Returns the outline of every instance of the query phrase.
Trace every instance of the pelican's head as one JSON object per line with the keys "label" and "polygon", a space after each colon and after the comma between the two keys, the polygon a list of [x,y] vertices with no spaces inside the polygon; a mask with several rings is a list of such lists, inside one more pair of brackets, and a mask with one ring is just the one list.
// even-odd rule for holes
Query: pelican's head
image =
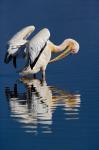
{"label": "pelican's head", "polygon": [[78,42],[73,39],[66,39],[64,43],[66,44],[66,50],[69,49],[70,51],[70,53],[74,54],[78,53],[80,47]]}
{"label": "pelican's head", "polygon": [[63,53],[62,53],[53,59],[49,61],[51,62],[48,63],[51,63],[59,60],[69,55],[70,54],[74,54],[78,53],[79,49],[79,47],[80,47],[78,42],[73,39],[68,39],[64,40],[64,42],[59,46],[61,50],[62,48]]}

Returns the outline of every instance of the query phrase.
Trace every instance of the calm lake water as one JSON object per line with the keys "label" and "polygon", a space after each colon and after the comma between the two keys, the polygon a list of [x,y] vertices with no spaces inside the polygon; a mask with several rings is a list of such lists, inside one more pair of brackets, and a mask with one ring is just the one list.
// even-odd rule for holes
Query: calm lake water
{"label": "calm lake water", "polygon": [[[99,80],[99,42],[99,1],[97,0],[59,0],[48,0],[34,1],[30,0],[26,1],[20,0],[15,1],[11,0],[1,0],[0,3],[0,52],[0,149],[3,150],[23,150],[44,150],[48,149],[65,150],[99,150]],[[40,80],[40,75],[39,73],[37,79],[27,78],[21,78],[16,72],[11,63],[6,66],[3,62],[6,49],[6,43],[12,35],[25,26],[32,24],[36,26],[36,32],[45,27],[49,28],[51,35],[51,41],[57,44],[61,43],[66,38],[75,38],[80,44],[80,50],[78,54],[74,56],[72,55],[58,62],[49,65],[46,72],[46,81],[44,82]],[[24,63],[19,60],[18,63],[18,67]]]}

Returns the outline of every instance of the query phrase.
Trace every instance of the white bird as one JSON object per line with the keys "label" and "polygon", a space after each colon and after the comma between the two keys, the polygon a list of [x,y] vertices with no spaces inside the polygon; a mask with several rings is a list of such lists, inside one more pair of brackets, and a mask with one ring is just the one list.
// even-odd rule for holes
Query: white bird
{"label": "white bird", "polygon": [[[64,40],[62,44],[58,45],[53,44],[49,39],[50,37],[50,33],[48,29],[46,28],[44,28],[34,36],[31,40],[27,42],[26,39],[25,40],[26,42],[23,42],[23,40],[19,40],[23,43],[19,45],[21,45],[27,44],[26,49],[28,57],[28,63],[26,67],[19,73],[24,76],[24,75],[35,74],[41,70],[44,81],[45,79],[45,71],[48,64],[63,58],[72,53],[74,54],[78,52],[79,50],[79,46],[78,42],[72,39],[68,39]],[[57,53],[61,52],[62,51],[64,52],[60,54],[60,55],[55,58],[51,60],[50,61],[52,52],[53,53]],[[16,45],[18,45],[17,42],[21,43],[21,42],[18,41],[17,34],[13,37],[16,37],[17,40],[14,40]],[[13,39],[9,41],[13,41]],[[9,49],[8,51],[10,51]],[[5,62],[7,62],[6,60]],[[33,32],[33,29],[32,30]],[[21,32],[20,33],[21,35]],[[18,51],[18,48],[17,49]]]}

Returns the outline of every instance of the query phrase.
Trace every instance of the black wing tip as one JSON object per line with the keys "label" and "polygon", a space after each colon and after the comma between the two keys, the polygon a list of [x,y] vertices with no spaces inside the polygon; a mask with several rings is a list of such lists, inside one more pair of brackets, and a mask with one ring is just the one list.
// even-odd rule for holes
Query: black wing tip
{"label": "black wing tip", "polygon": [[30,68],[33,69],[34,65],[33,63],[30,63]]}
{"label": "black wing tip", "polygon": [[8,64],[11,60],[12,58],[12,54],[11,56],[8,52],[5,54],[4,63]]}
{"label": "black wing tip", "polygon": [[17,65],[16,64],[16,57],[14,55],[13,60],[13,65],[15,69]]}
{"label": "black wing tip", "polygon": [[7,65],[8,61],[7,62],[8,51],[5,55],[4,59],[4,63],[6,63]]}

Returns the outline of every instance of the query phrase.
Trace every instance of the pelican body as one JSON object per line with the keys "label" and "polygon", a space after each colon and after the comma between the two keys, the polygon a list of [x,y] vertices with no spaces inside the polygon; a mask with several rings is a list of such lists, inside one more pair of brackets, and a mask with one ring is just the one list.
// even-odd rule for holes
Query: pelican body
{"label": "pelican body", "polygon": [[35,74],[39,72],[40,71],[42,71],[44,77],[45,75],[45,71],[47,66],[50,61],[51,57],[51,50],[49,46],[49,40],[46,44],[46,45],[42,53],[39,57],[38,61],[37,62],[34,66],[32,70],[30,65],[29,65],[24,68],[20,73],[20,75],[24,75],[22,76],[30,74]]}
{"label": "pelican body", "polygon": [[[78,42],[73,39],[67,39],[62,42],[62,44],[58,45],[53,44],[49,39],[50,37],[50,31],[46,28],[43,29],[38,32],[31,40],[27,40],[27,39],[32,32],[33,32],[35,28],[34,26],[30,26],[25,28],[19,32],[14,36],[12,38],[8,43],[9,43],[9,48],[5,57],[5,62],[7,63],[11,60],[10,57],[15,58],[17,55],[18,49],[24,45],[25,45],[24,53],[25,52],[27,56],[27,63],[23,70],[18,74],[25,76],[31,74],[35,74],[41,71],[42,73],[43,78],[45,79],[45,74],[46,68],[48,64],[54,62],[63,58],[72,53],[72,54],[76,54],[79,50],[79,46]],[[58,52],[62,52],[62,53],[53,59],[51,61],[51,55],[54,53],[60,53]],[[15,64],[14,62],[14,66],[16,66]]]}

